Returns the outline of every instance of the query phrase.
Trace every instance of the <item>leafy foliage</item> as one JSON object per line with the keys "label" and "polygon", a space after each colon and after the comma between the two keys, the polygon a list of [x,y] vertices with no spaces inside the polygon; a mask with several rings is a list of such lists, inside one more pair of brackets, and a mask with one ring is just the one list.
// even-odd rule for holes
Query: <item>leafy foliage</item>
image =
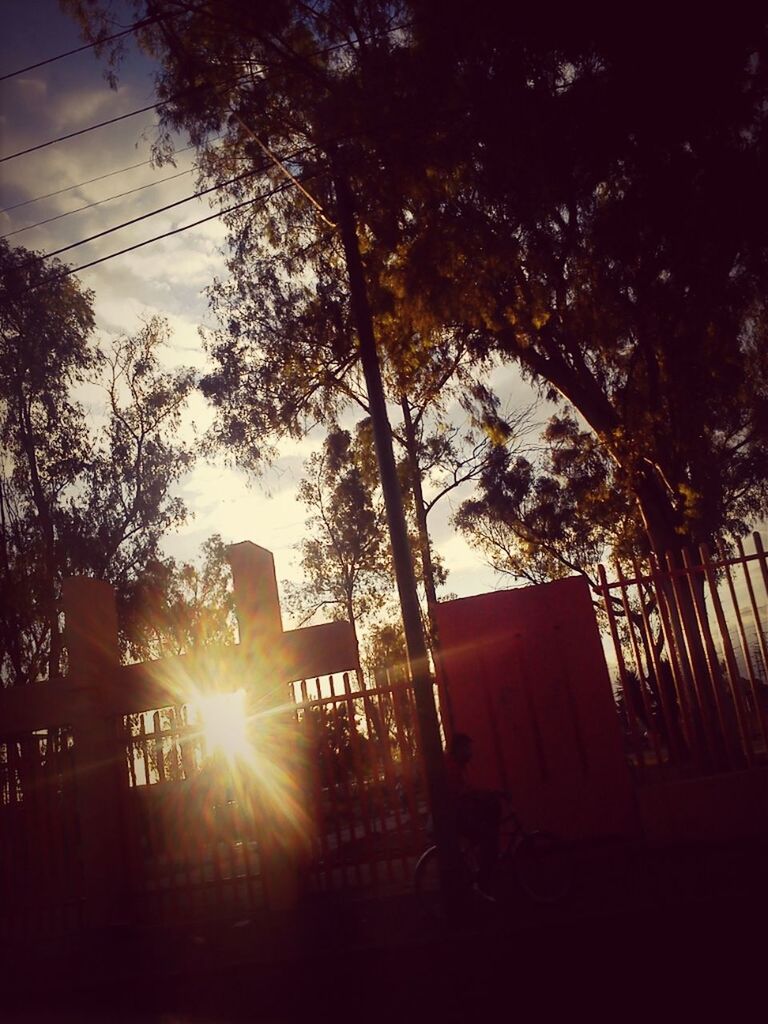
{"label": "leafy foliage", "polygon": [[299,498],[310,513],[306,526],[307,535],[298,545],[304,578],[301,586],[288,586],[288,608],[305,623],[323,608],[334,618],[346,619],[357,629],[361,622],[376,616],[392,594],[390,562],[385,537],[384,513],[376,487],[375,459],[367,420],[358,424],[354,438],[349,432],[337,427],[328,434],[322,449],[308,459],[306,476],[299,487]]}
{"label": "leafy foliage", "polygon": [[765,22],[748,15],[733,17],[725,33],[712,23],[669,22],[632,36],[612,18],[546,25],[538,13],[492,9],[470,28],[463,17],[424,1],[419,39],[434,92],[462,111],[452,136],[427,142],[444,172],[420,179],[419,200],[397,270],[400,290],[418,299],[424,325],[449,320],[463,325],[480,354],[493,350],[513,359],[545,389],[573,404],[617,470],[616,479],[660,550],[710,538],[721,531],[739,532],[766,508],[765,371],[755,361],[764,329],[766,227],[760,182],[765,174]]}
{"label": "leafy foliage", "polygon": [[205,541],[196,564],[169,559],[152,562],[127,589],[124,600],[123,623],[126,646],[131,657],[142,660],[183,653],[195,648],[215,643],[231,643],[235,641],[236,621],[230,569],[221,537],[217,533]]}
{"label": "leafy foliage", "polygon": [[[159,538],[187,514],[182,503],[171,495],[171,487],[188,466],[191,452],[176,434],[182,409],[193,383],[190,371],[164,371],[158,355],[169,333],[160,319],[148,320],[135,337],[119,339],[108,357],[89,342],[93,327],[92,298],[73,278],[61,276],[61,265],[43,263],[35,254],[0,243],[0,434],[4,448],[0,479],[0,675],[5,686],[60,674],[64,667],[59,589],[64,575],[90,575],[107,580],[123,593],[148,562],[158,557]],[[98,426],[79,398],[105,394],[103,421]]]}
{"label": "leafy foliage", "polygon": [[542,436],[546,446],[534,461],[505,449],[497,448],[480,478],[478,495],[463,502],[453,520],[497,572],[536,584],[579,572],[595,583],[595,567],[610,551],[617,558],[641,551],[646,542],[626,493],[617,480],[617,471],[591,433],[581,430],[571,415],[554,416]]}
{"label": "leafy foliage", "polygon": [[[515,361],[544,393],[573,407],[612,466],[609,474],[660,551],[742,530],[766,509],[766,367],[764,355],[766,272],[766,19],[745,9],[723,22],[666,17],[663,33],[651,18],[629,33],[619,15],[549,17],[541,11],[487,3],[477,15],[431,0],[396,3],[276,0],[258,7],[236,0],[205,4],[135,0],[136,16],[165,16],[142,29],[143,44],[159,59],[164,131],[186,127],[201,150],[206,177],[220,183],[269,163],[267,151],[280,156],[268,172],[227,185],[228,198],[256,200],[231,215],[232,276],[215,297],[224,327],[210,342],[217,367],[204,385],[219,411],[219,439],[243,462],[263,456],[266,432],[332,419],[344,399],[359,393],[342,255],[335,233],[335,178],[342,173],[351,184],[378,339],[390,365],[389,381],[413,397],[426,353],[465,346],[482,370],[492,355]],[[95,35],[103,25],[103,4],[69,0]],[[287,189],[262,203],[264,180]],[[286,168],[313,197],[287,185]],[[216,131],[225,136],[216,151],[205,141]]]}

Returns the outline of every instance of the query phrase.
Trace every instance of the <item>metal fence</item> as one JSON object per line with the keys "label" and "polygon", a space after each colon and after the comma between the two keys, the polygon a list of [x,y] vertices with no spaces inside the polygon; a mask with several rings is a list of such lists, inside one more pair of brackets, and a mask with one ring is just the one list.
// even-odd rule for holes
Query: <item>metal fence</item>
{"label": "metal fence", "polygon": [[602,565],[599,572],[601,594],[616,663],[616,696],[630,760],[640,781],[741,770],[768,761],[768,654],[767,637],[768,564],[760,535],[752,534],[753,548],[748,554],[740,540],[732,553],[719,544],[714,551],[704,544],[696,551],[684,550],[679,559],[669,555],[662,561],[653,556],[645,564],[634,558],[628,571],[617,565],[612,581]]}
{"label": "metal fence", "polygon": [[234,789],[227,768],[207,757],[204,740],[192,706],[182,704],[120,717],[120,727],[125,769],[121,788],[122,830],[127,858],[130,915],[142,923],[155,924],[251,917],[265,909],[259,855],[256,814],[246,786]]}
{"label": "metal fence", "polygon": [[[261,835],[265,811],[259,804],[259,787],[243,765],[211,757],[195,707],[189,704],[129,712],[113,717],[114,825],[118,829],[120,862],[112,866],[115,881],[111,918],[151,926],[254,918],[266,913],[269,893],[262,862]],[[415,859],[425,845],[428,816],[412,689],[406,673],[381,673],[374,684],[347,673],[291,683],[282,714],[303,765],[301,798],[312,824],[309,860],[303,864],[301,884],[309,892],[402,885],[410,879]],[[81,803],[77,797],[77,736],[69,729],[57,727],[0,738],[0,936],[12,939],[66,933],[80,928],[87,898],[81,837]]]}
{"label": "metal fence", "polygon": [[304,739],[314,831],[313,852],[307,871],[307,886],[321,891],[402,884],[410,879],[416,857],[424,849],[429,818],[424,778],[418,751],[418,737],[413,691],[405,671],[381,672],[371,686],[360,676],[344,675],[325,679],[303,680],[294,685],[299,725]]}
{"label": "metal fence", "polygon": [[0,741],[0,935],[5,940],[22,939],[30,935],[53,936],[74,930],[80,925],[82,906],[82,866],[79,823],[76,805],[76,761],[72,734],[68,729],[59,727],[6,737]]}

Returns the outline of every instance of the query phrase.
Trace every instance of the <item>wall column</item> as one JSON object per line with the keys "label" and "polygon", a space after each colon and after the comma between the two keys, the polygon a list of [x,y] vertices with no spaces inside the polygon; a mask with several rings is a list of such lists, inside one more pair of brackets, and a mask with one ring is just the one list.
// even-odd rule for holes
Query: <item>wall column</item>
{"label": "wall column", "polygon": [[239,625],[241,669],[247,692],[257,770],[248,782],[253,785],[260,819],[258,833],[267,903],[272,911],[287,911],[296,906],[299,894],[299,865],[306,853],[310,835],[307,808],[302,785],[302,762],[301,739],[287,685],[290,681],[285,662],[282,623],[273,556],[271,552],[247,541],[227,547],[227,556],[232,568],[236,611]]}
{"label": "wall column", "polygon": [[106,582],[77,576],[63,581],[64,634],[68,657],[68,675],[72,688],[72,718],[76,771],[76,796],[80,830],[85,901],[84,918],[89,928],[103,928],[115,920],[119,913],[119,900],[124,890],[126,878],[120,823],[121,787],[126,784],[120,736],[111,709],[110,694],[115,685],[119,663],[117,620],[114,589]]}

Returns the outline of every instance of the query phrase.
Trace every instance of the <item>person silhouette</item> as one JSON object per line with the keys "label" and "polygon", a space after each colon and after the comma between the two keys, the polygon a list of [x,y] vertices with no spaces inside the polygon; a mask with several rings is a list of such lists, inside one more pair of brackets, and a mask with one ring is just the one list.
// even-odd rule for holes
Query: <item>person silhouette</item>
{"label": "person silhouette", "polygon": [[453,807],[458,834],[477,849],[477,873],[476,884],[482,895],[488,896],[493,886],[493,880],[498,857],[501,814],[501,799],[494,791],[472,788],[469,777],[469,767],[473,753],[473,740],[468,734],[458,732],[453,735],[448,746],[445,763],[449,796]]}

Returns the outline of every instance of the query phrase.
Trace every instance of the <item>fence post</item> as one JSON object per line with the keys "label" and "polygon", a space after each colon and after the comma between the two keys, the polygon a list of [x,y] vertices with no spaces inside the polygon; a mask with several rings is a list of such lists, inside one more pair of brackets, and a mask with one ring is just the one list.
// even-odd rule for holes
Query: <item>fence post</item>
{"label": "fence post", "polygon": [[309,798],[300,783],[303,774],[301,760],[302,738],[293,702],[289,702],[288,680],[283,657],[282,623],[273,556],[270,552],[248,541],[227,547],[227,557],[232,568],[235,603],[240,635],[241,667],[248,695],[249,710],[253,723],[255,756],[258,760],[258,769],[249,782],[255,793],[259,816],[258,838],[266,901],[270,909],[278,912],[289,911],[297,905],[299,892],[299,865],[309,840],[310,830]]}
{"label": "fence post", "polygon": [[103,928],[115,919],[125,882],[125,866],[120,839],[120,786],[121,752],[111,711],[110,693],[115,684],[119,660],[117,621],[114,590],[109,584],[99,580],[78,577],[63,580],[63,606],[65,617],[65,640],[68,656],[68,675],[75,691],[72,710],[75,760],[77,773],[76,794],[83,872],[84,920],[88,928]]}

